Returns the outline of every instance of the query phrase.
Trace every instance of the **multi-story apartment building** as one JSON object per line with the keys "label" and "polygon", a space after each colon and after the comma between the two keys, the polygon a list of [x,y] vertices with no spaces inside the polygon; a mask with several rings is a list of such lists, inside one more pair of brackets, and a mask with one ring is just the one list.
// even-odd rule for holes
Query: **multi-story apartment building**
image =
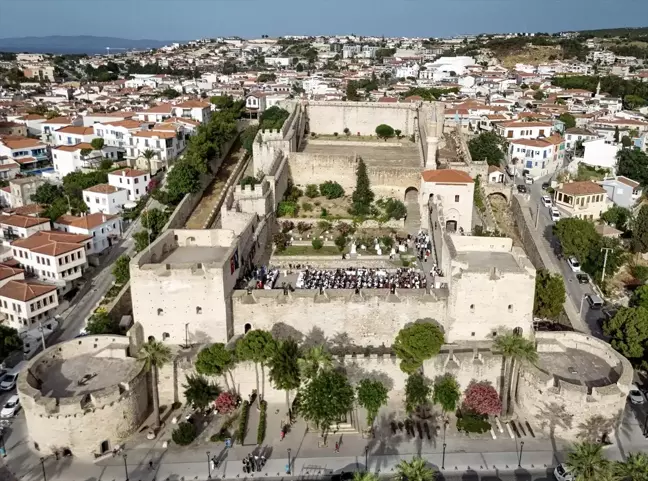
{"label": "multi-story apartment building", "polygon": [[[154,152],[154,156],[151,160],[151,171],[154,172],[162,168],[168,167],[171,161],[175,159],[185,149],[185,143],[184,128],[179,126],[172,130],[158,126],[162,130],[142,130],[135,133],[128,138],[128,143],[126,146],[126,157],[136,161],[138,166],[148,169],[147,162],[143,157],[143,153],[150,149]],[[169,124],[163,124],[164,127]]]}
{"label": "multi-story apartment building", "polygon": [[114,215],[120,213],[125,205],[129,200],[129,190],[124,187],[119,187],[107,184],[99,184],[83,190],[83,198],[91,214],[103,214]]}
{"label": "multi-story apartment building", "polygon": [[56,130],[53,134],[53,141],[54,145],[73,145],[81,143],[90,143],[95,137],[94,131],[93,127],[73,126],[66,126]]}
{"label": "multi-story apartment building", "polygon": [[86,251],[92,249],[92,237],[87,235],[72,234],[55,231],[40,231],[30,237],[13,241],[11,245],[14,258],[26,272],[35,276],[42,280],[56,284],[57,286],[66,287],[75,280],[81,277],[87,263]]}
{"label": "multi-story apartment building", "polygon": [[150,181],[150,174],[145,171],[127,168],[118,170],[108,173],[108,182],[110,186],[121,189],[127,189],[128,200],[136,202],[147,193],[147,188]]}
{"label": "multi-story apartment building", "polygon": [[565,145],[566,149],[571,150],[575,148],[577,142],[583,142],[591,140],[598,138],[598,134],[589,130],[582,128],[574,127],[576,128],[570,128],[565,130]]}
{"label": "multi-story apartment building", "polygon": [[207,123],[210,119],[212,114],[210,103],[198,100],[190,100],[173,105],[172,108],[173,116],[192,119],[201,123]]}
{"label": "multi-story apartment building", "polygon": [[93,126],[95,137],[104,138],[104,145],[118,148],[125,149],[128,137],[141,129],[141,121],[127,119],[123,120],[101,123],[95,123]]}
{"label": "multi-story apartment building", "polygon": [[167,119],[173,116],[173,105],[169,103],[161,103],[161,104],[154,106],[144,110],[137,111],[136,115],[139,120],[146,122],[153,122],[157,123],[162,122]]}
{"label": "multi-story apartment building", "polygon": [[534,139],[518,139],[510,141],[507,156],[508,163],[516,166],[516,170],[527,170],[530,175],[535,178],[555,172],[562,165],[564,158],[565,144],[562,138],[558,135],[552,135],[552,136]]}
{"label": "multi-story apartment building", "polygon": [[0,312],[4,315],[7,325],[19,331],[24,331],[38,326],[38,322],[47,320],[53,316],[58,305],[57,286],[31,280],[25,281],[21,270],[22,279],[11,279],[4,283],[0,289]]}
{"label": "multi-story apartment building", "polygon": [[19,215],[0,215],[0,237],[7,242],[20,238],[27,238],[39,231],[51,229],[50,219],[31,216]]}
{"label": "multi-story apartment building", "polygon": [[507,139],[535,139],[539,137],[547,137],[552,134],[553,126],[552,122],[528,122],[513,121],[509,122],[502,122],[495,125],[495,132]]}
{"label": "multi-story apartment building", "polygon": [[44,143],[36,139],[16,136],[5,136],[0,138],[0,156],[5,156],[17,163],[20,164],[22,169],[27,169],[40,164],[44,164],[49,162],[48,150],[48,146]]}
{"label": "multi-story apartment building", "polygon": [[87,252],[88,255],[99,254],[110,247],[121,237],[122,231],[121,217],[114,215],[108,215],[100,213],[95,213],[79,217],[68,215],[60,216],[54,223],[54,228],[61,231],[73,234],[78,234],[92,238],[92,242],[90,247]]}

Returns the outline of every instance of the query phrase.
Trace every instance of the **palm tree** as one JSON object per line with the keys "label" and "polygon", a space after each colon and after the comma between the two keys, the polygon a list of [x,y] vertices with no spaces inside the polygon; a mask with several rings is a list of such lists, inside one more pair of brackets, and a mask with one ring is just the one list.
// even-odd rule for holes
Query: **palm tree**
{"label": "palm tree", "polygon": [[220,388],[215,384],[210,382],[204,377],[200,375],[190,375],[186,376],[186,383],[183,385],[185,398],[189,404],[202,411],[206,409],[218,396],[220,393]]}
{"label": "palm tree", "polygon": [[146,149],[142,154],[142,155],[147,161],[149,176],[153,175],[152,174],[151,164],[151,160],[156,154],[156,152],[150,149]]}
{"label": "palm tree", "polygon": [[161,426],[159,403],[158,378],[158,369],[171,361],[171,352],[168,346],[164,345],[162,342],[152,339],[141,346],[138,355],[138,360],[142,363],[144,367],[151,375],[151,383],[152,387],[154,423],[153,429],[156,430]]}
{"label": "palm tree", "polygon": [[[495,350],[501,352],[504,358],[505,368],[504,385],[502,391],[502,415],[506,416],[516,397],[517,385],[517,381],[521,364],[525,362],[534,363],[538,360],[535,343],[515,333],[507,333],[496,338],[494,345]],[[512,400],[509,405],[509,398]]]}
{"label": "palm tree", "polygon": [[255,364],[257,395],[257,406],[260,410],[260,402],[263,398],[263,389],[259,390],[259,381],[258,366],[261,365],[263,383],[265,379],[264,370],[264,366],[273,355],[276,348],[276,344],[270,332],[262,330],[251,330],[242,338],[236,343],[236,355],[238,359],[245,361],[251,361]]}
{"label": "palm tree", "polygon": [[376,474],[368,472],[355,472],[354,474],[353,481],[378,481],[378,478]]}
{"label": "palm tree", "polygon": [[269,374],[270,379],[274,384],[276,388],[285,390],[286,396],[287,413],[290,414],[290,391],[298,389],[300,385],[300,375],[298,362],[300,352],[298,344],[292,339],[287,339],[278,344],[278,346],[272,357],[268,360]]}
{"label": "palm tree", "polygon": [[598,480],[608,476],[610,466],[608,461],[603,457],[602,444],[585,442],[576,444],[568,455],[566,464],[573,476],[575,481],[589,481]]}
{"label": "palm tree", "polygon": [[301,377],[303,382],[306,382],[322,372],[332,369],[332,357],[322,344],[311,348],[307,351],[304,357],[299,359],[298,363]]}
{"label": "palm tree", "polygon": [[397,467],[397,473],[395,477],[396,481],[433,481],[436,477],[436,472],[428,466],[425,460],[420,457],[415,457],[409,462],[404,460],[399,463]]}
{"label": "palm tree", "polygon": [[624,462],[618,462],[613,465],[613,471],[618,477],[620,479],[624,481],[644,481],[648,480],[648,455],[640,452],[641,453],[630,453]]}

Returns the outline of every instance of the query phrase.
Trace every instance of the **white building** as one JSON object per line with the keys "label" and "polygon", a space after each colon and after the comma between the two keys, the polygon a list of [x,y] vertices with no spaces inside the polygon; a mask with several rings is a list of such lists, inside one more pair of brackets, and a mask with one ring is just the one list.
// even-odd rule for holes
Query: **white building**
{"label": "white building", "polygon": [[91,247],[87,251],[87,255],[100,254],[114,244],[122,236],[122,229],[121,218],[116,215],[110,215],[99,213],[95,213],[80,217],[68,215],[60,216],[54,223],[55,229],[74,234],[80,234],[84,236],[92,237]]}
{"label": "white building", "polygon": [[0,156],[0,179],[7,180],[14,179],[20,171],[20,164],[12,160],[6,156]]}
{"label": "white building", "polygon": [[58,303],[57,289],[55,285],[32,281],[25,281],[22,273],[23,280],[15,279],[8,280],[0,289],[0,311],[4,316],[8,326],[22,332],[38,326],[38,321],[44,321],[54,316]]}
{"label": "white building", "polygon": [[189,118],[202,123],[207,123],[211,117],[211,110],[210,103],[197,100],[190,100],[173,105],[172,112],[175,117],[185,118]]}
{"label": "white building", "polygon": [[440,200],[443,205],[443,217],[446,225],[444,227],[450,232],[462,231],[469,234],[472,230],[472,224],[474,189],[474,181],[467,172],[449,169],[429,170],[421,172],[420,206],[422,210],[428,209],[427,200],[433,197],[435,201]]}
{"label": "white building", "polygon": [[163,121],[173,116],[173,105],[169,103],[163,103],[147,109],[136,112],[137,118],[142,121],[149,122],[154,122],[158,123]]}
{"label": "white building", "polygon": [[584,142],[596,139],[599,137],[597,133],[590,131],[586,129],[576,127],[574,128],[566,129],[565,134],[565,143],[566,149],[570,150],[574,149],[578,141]]}
{"label": "white building", "polygon": [[103,158],[103,151],[97,151],[92,148],[91,144],[87,143],[81,143],[73,145],[62,145],[52,148],[52,158],[55,171],[62,177],[72,172],[78,171],[82,169],[98,168]]}
{"label": "white building", "polygon": [[67,284],[81,277],[84,269],[87,265],[86,251],[92,248],[92,237],[86,235],[70,234],[54,231],[40,231],[30,237],[13,241],[11,245],[14,257],[26,271],[45,281],[51,282],[63,287]]}
{"label": "white building", "polygon": [[53,141],[54,145],[73,145],[81,143],[90,143],[96,136],[93,127],[73,126],[66,126],[56,130],[53,134]]}
{"label": "white building", "polygon": [[47,145],[36,139],[14,136],[6,136],[0,139],[0,156],[5,156],[22,165],[25,164],[35,163],[39,161],[48,161],[47,149]]}
{"label": "white building", "polygon": [[104,145],[117,148],[124,149],[126,148],[127,141],[128,136],[133,134],[141,129],[141,121],[127,119],[123,120],[102,123],[95,123],[93,126],[95,136],[104,139]]}
{"label": "white building", "polygon": [[260,113],[265,111],[267,107],[266,98],[267,93],[261,92],[251,92],[246,98],[246,109],[249,111],[256,112]]}
{"label": "white building", "polygon": [[99,184],[83,190],[83,197],[84,201],[88,207],[91,214],[104,214],[113,215],[118,214],[122,211],[123,207],[129,200],[129,190],[124,187],[118,187],[107,184]]}
{"label": "white building", "polygon": [[108,181],[109,185],[118,188],[127,189],[128,200],[135,202],[147,193],[148,185],[150,181],[150,176],[148,172],[128,168],[117,170],[108,174]]}
{"label": "white building", "polygon": [[547,137],[552,134],[553,126],[552,122],[528,122],[512,121],[510,122],[503,122],[495,125],[495,131],[501,136],[507,139],[535,139],[539,137]]}
{"label": "white building", "polygon": [[12,241],[18,238],[27,238],[39,231],[51,230],[50,219],[23,215],[0,215],[0,237],[8,242]]}
{"label": "white building", "polygon": [[185,148],[184,128],[180,126],[175,130],[142,130],[135,133],[128,138],[128,143],[126,147],[126,157],[130,159],[136,160],[138,164],[146,165],[146,161],[143,157],[143,153],[148,150],[152,150],[155,154],[151,161],[151,170],[154,172],[164,167],[168,167],[169,162],[177,158]]}
{"label": "white building", "polygon": [[616,168],[617,161],[616,157],[620,146],[612,143],[603,138],[598,138],[583,143],[584,153],[582,158],[573,158],[581,163],[594,167],[606,169],[611,171]]}

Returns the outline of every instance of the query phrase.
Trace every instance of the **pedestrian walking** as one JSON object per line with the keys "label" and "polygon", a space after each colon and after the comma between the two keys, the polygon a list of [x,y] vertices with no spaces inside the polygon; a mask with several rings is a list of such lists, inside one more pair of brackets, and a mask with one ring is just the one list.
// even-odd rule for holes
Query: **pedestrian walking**
{"label": "pedestrian walking", "polygon": [[149,462],[149,470],[153,470],[153,462],[151,459]]}
{"label": "pedestrian walking", "polygon": [[339,453],[339,442],[336,442],[335,445],[335,452],[338,453]]}

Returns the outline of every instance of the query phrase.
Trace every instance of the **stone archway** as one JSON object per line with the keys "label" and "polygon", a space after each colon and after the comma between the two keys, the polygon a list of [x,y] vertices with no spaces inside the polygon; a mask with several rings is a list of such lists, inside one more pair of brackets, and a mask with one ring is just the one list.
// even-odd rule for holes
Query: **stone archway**
{"label": "stone archway", "polygon": [[410,202],[419,204],[418,203],[418,198],[419,192],[417,188],[415,187],[409,187],[405,190],[404,199],[405,203],[410,203]]}
{"label": "stone archway", "polygon": [[404,201],[407,211],[407,216],[405,222],[405,230],[410,234],[416,235],[420,230],[421,225],[419,199],[419,190],[415,187],[411,186],[406,189],[404,195]]}
{"label": "stone archway", "polygon": [[492,192],[487,194],[487,198],[488,198],[490,202],[492,199],[496,197],[500,199],[503,199],[504,202],[508,204],[508,200],[509,200],[507,196],[504,192],[498,191],[494,192]]}

